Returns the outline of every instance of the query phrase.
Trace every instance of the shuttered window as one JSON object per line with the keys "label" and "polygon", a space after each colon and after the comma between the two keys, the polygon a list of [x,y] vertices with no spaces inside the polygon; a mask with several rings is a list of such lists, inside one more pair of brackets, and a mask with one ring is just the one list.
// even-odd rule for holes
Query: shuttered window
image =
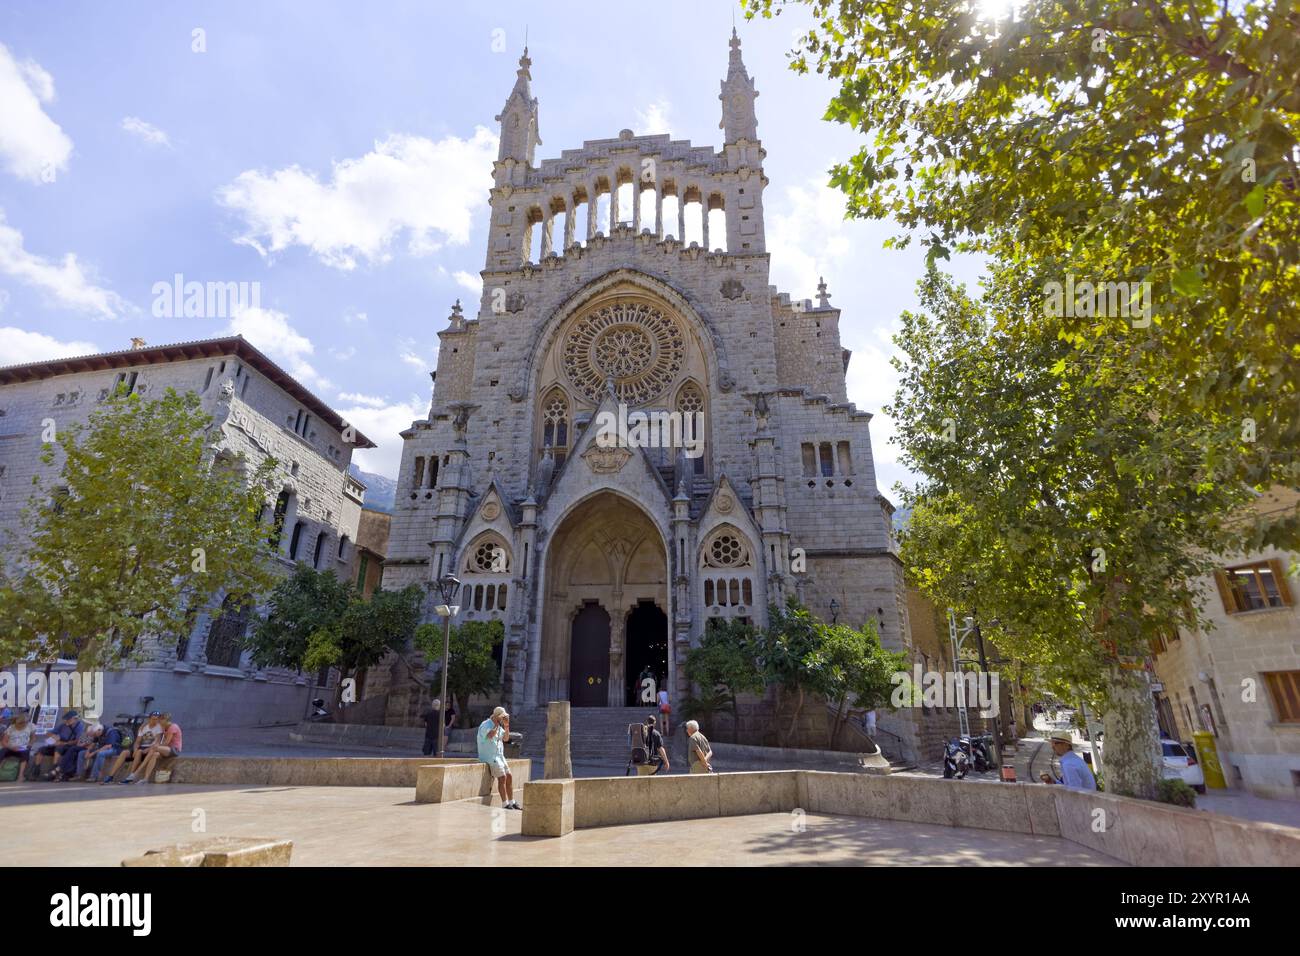
{"label": "shuttered window", "polygon": [[1284,567],[1280,561],[1273,559],[1222,569],[1215,572],[1216,582],[1225,611],[1229,614],[1272,608],[1292,606],[1292,599]]}
{"label": "shuttered window", "polygon": [[1274,705],[1278,722],[1300,724],[1300,671],[1280,671],[1278,672],[1267,672],[1262,675],[1264,678]]}

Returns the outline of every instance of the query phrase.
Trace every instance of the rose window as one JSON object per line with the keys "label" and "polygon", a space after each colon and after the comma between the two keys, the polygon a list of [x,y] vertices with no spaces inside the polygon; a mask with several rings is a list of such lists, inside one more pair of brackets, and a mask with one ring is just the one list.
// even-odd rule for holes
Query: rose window
{"label": "rose window", "polygon": [[686,353],[685,336],[677,324],[657,308],[641,303],[620,303],[600,308],[583,316],[570,328],[563,342],[562,363],[566,375],[578,391],[597,404],[605,394],[607,381],[612,380],[618,399],[630,405],[644,405],[660,397],[673,383],[685,363]]}

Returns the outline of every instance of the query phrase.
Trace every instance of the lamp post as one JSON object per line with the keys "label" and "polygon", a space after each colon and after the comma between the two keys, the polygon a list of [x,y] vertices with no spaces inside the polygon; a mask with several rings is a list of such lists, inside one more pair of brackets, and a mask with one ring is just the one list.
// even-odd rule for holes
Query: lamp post
{"label": "lamp post", "polygon": [[459,580],[453,574],[447,574],[438,580],[437,584],[444,603],[435,608],[435,612],[444,618],[444,643],[442,659],[441,688],[439,703],[439,735],[438,754],[440,758],[445,756],[446,732],[445,711],[446,713],[450,630],[452,618],[460,609],[452,604],[460,586]]}

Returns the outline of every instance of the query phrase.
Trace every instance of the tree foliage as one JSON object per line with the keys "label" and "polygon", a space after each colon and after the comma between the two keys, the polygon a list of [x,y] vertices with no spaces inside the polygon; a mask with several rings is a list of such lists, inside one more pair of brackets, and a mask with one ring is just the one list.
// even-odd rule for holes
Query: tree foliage
{"label": "tree foliage", "polygon": [[419,621],[424,593],[418,586],[412,585],[400,591],[377,590],[366,600],[349,583],[343,586],[348,598],[346,605],[334,621],[319,627],[309,635],[303,665],[312,671],[327,666],[338,667],[341,676],[336,692],[336,703],[341,697],[345,678],[355,678],[359,672],[380,662],[387,653],[404,651],[414,636]]}
{"label": "tree foliage", "polygon": [[[500,685],[499,666],[493,656],[493,650],[504,642],[504,624],[499,620],[467,621],[452,628],[450,635],[447,679],[449,697],[457,701],[462,718],[467,712],[470,697],[476,695],[491,695]],[[442,623],[425,623],[416,629],[415,644],[429,659],[441,664],[444,636]]]}
{"label": "tree foliage", "polygon": [[215,456],[212,423],[196,395],[168,390],[157,399],[118,390],[90,414],[86,423],[63,426],[41,452],[46,466],[62,461],[57,479],[43,486],[34,478],[36,490],[23,514],[23,532],[6,546],[15,557],[0,582],[0,650],[6,660],[33,654],[40,660],[75,656],[84,668],[110,666],[127,658],[138,639],[147,634],[176,641],[189,633],[195,613],[221,593],[253,593],[270,587],[270,572],[262,558],[265,532],[258,522],[273,461],[249,473],[242,461]]}
{"label": "tree foliage", "polygon": [[698,646],[688,651],[684,664],[685,673],[692,686],[692,692],[683,709],[687,716],[707,723],[718,712],[730,712],[733,722],[733,740],[739,743],[738,696],[747,693],[761,693],[765,686],[762,674],[755,660],[757,633],[753,626],[734,619],[727,619],[707,628]]}
{"label": "tree foliage", "polygon": [[[1209,465],[1251,488],[1300,484],[1300,312],[1300,150],[1300,12],[1287,2],[1223,4],[1211,0],[1038,2],[1020,4],[1017,18],[982,16],[980,3],[797,0],[814,20],[791,57],[794,70],[822,72],[839,86],[825,116],[870,138],[832,172],[832,182],[846,193],[850,215],[893,219],[905,229],[898,246],[917,233],[935,260],[954,248],[983,252],[1000,268],[1016,271],[1021,308],[997,316],[1017,342],[1019,323],[1045,324],[1066,345],[1053,362],[1086,363],[1100,351],[1111,355],[1114,374],[1134,384],[1146,407],[1132,411],[1204,420],[1197,427],[1220,432]],[[1151,325],[1105,310],[1045,317],[1044,289],[1073,275],[1080,281],[1150,283]],[[1248,545],[1294,549],[1300,537],[1300,514],[1294,509],[1255,517],[1241,532]],[[746,0],[752,14],[772,15],[791,3]]]}

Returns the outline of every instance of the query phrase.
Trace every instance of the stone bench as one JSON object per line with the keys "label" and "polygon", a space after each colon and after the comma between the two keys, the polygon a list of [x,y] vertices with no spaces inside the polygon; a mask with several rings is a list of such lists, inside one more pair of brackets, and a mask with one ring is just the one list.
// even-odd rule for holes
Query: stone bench
{"label": "stone bench", "polygon": [[522,833],[531,836],[563,836],[574,829],[713,817],[797,811],[1010,832],[1066,839],[1133,865],[1200,866],[1300,866],[1300,829],[1250,821],[1158,803],[1039,784],[960,781],[918,776],[792,770],[716,774],[592,778],[530,782],[523,788]]}
{"label": "stone bench", "polygon": [[289,866],[293,846],[292,841],[266,838],[216,837],[147,851],[143,856],[122,860],[122,867],[222,867]]}
{"label": "stone bench", "polygon": [[[416,784],[416,803],[442,803],[487,797],[489,803],[497,788],[487,765],[477,760],[467,761],[448,761],[441,764],[426,765],[419,768]],[[510,769],[516,796],[520,795],[531,774],[531,761],[527,759],[511,759],[506,761]]]}

